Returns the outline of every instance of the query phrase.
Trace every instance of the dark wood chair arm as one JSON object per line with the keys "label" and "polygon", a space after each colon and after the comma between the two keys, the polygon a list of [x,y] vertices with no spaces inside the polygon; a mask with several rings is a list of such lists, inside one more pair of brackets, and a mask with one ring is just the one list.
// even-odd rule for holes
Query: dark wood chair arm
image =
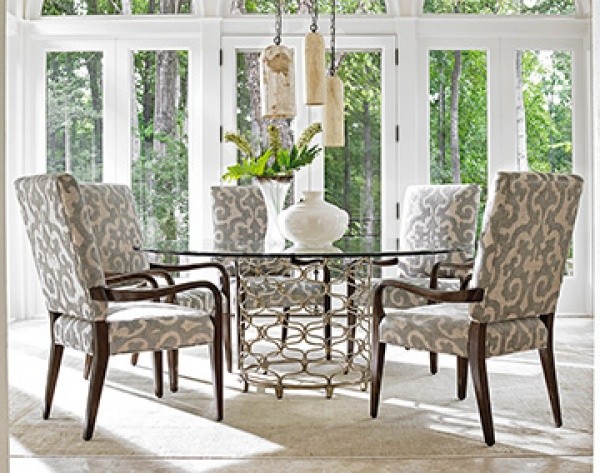
{"label": "dark wood chair arm", "polygon": [[381,259],[373,261],[373,264],[377,266],[391,266],[396,265],[400,262],[399,261],[397,257],[392,257],[394,258],[382,259]]}
{"label": "dark wood chair arm", "polygon": [[107,283],[112,284],[138,280],[144,280],[150,282],[153,287],[157,287],[158,285],[155,286],[156,280],[156,276],[165,279],[166,283],[170,285],[175,284],[174,280],[171,275],[167,272],[155,270],[145,270],[133,273],[124,273],[120,274],[116,273],[106,273],[105,278]]}
{"label": "dark wood chair arm", "polygon": [[208,262],[194,263],[178,265],[171,265],[156,263],[151,263],[150,266],[153,269],[169,272],[187,271],[210,268],[215,269],[220,273],[221,283],[222,286],[221,291],[226,298],[229,305],[230,297],[230,291],[229,280],[230,276],[224,265],[215,261]]}
{"label": "dark wood chair arm", "polygon": [[[474,265],[474,260],[470,260],[466,262],[459,262],[439,261],[433,266],[430,277],[430,288],[437,288],[437,284],[439,276],[440,269],[445,268],[459,270],[472,270]],[[466,288],[471,277],[470,275],[465,278],[460,278],[461,282],[460,286],[461,290]]]}
{"label": "dark wood chair arm", "polygon": [[484,291],[482,288],[467,289],[456,291],[447,291],[422,287],[411,284],[404,281],[393,279],[385,279],[376,285],[374,292],[374,301],[381,300],[383,294],[383,290],[387,287],[392,287],[404,290],[420,296],[432,301],[439,302],[478,302],[483,299]]}

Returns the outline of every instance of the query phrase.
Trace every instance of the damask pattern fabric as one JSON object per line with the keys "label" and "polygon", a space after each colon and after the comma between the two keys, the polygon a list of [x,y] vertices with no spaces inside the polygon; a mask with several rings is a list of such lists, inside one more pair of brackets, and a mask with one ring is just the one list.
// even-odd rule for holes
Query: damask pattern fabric
{"label": "damask pattern fabric", "polygon": [[496,180],[494,194],[486,209],[481,237],[473,274],[472,287],[486,288],[483,302],[471,305],[471,318],[483,322],[491,322],[526,317],[535,317],[555,311],[583,183],[579,176],[555,174],[527,173],[499,173]]}
{"label": "damask pattern fabric", "polygon": [[[428,304],[427,299],[407,291],[392,287],[386,287],[383,292],[383,306],[387,308],[394,308],[401,309],[414,307]],[[438,279],[437,289],[451,291],[460,289],[460,279]],[[402,278],[401,280],[410,284],[426,288],[430,287],[430,277],[414,278]],[[360,298],[360,305],[372,304],[373,291],[369,291]],[[382,279],[374,278],[372,282],[373,286],[377,285]]]}
{"label": "damask pattern fabric", "polygon": [[142,271],[149,268],[149,263],[146,255],[142,252],[133,250],[142,246],[143,239],[138,217],[136,213],[133,194],[127,185],[83,183],[79,185],[89,211],[90,219],[100,254],[102,266],[105,272],[116,273],[128,273]]}
{"label": "damask pattern fabric", "polygon": [[15,181],[16,192],[33,252],[37,271],[48,310],[90,320],[103,320],[106,314],[106,302],[91,300],[89,288],[103,286],[105,282],[98,251],[94,237],[90,231],[89,211],[86,207],[78,185],[74,178],[68,174],[53,174],[25,177]]}
{"label": "damask pattern fabric", "polygon": [[[108,327],[109,349],[111,354],[162,350],[211,343],[213,339],[213,325],[209,314],[171,304],[147,302],[109,304],[107,321]],[[63,345],[93,354],[92,322],[68,316],[61,316],[56,321],[53,328],[56,342]]]}
{"label": "damask pattern fabric", "polygon": [[[134,196],[129,186],[116,184],[98,183],[86,183],[80,185],[91,219],[92,231],[96,239],[100,254],[102,267],[105,272],[118,273],[126,273],[142,271],[149,269],[150,265],[146,254],[133,249],[142,246],[143,238],[138,216],[135,209]],[[177,304],[207,312],[214,310],[214,298],[210,290],[203,288],[198,288],[178,293],[176,297]]]}
{"label": "damask pattern fabric", "polygon": [[404,198],[401,217],[400,248],[409,250],[435,248],[463,248],[465,253],[456,253],[450,256],[416,256],[399,258],[398,278],[413,277],[429,277],[434,264],[442,259],[461,263],[472,257],[474,245],[479,205],[479,187],[475,185],[414,185],[407,188]]}
{"label": "damask pattern fabric", "polygon": [[[397,311],[388,311],[380,326],[381,341],[420,350],[468,357],[468,336],[471,319],[469,315],[469,303],[445,303],[418,307]],[[540,318],[525,318],[487,324],[486,349],[486,357],[495,356],[533,349],[545,348],[547,344],[547,330]]]}

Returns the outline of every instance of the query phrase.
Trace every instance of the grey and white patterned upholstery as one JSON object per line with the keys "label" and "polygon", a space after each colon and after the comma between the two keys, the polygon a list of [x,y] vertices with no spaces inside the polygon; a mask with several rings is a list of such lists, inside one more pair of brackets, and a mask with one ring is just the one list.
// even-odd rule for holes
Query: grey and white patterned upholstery
{"label": "grey and white patterned upholstery", "polygon": [[[211,188],[214,243],[226,247],[232,243],[259,242],[264,240],[267,228],[267,217],[266,206],[260,189],[256,186],[215,186]],[[295,302],[311,300],[324,296],[323,282],[309,281],[286,277],[290,266],[287,261],[277,258],[247,258],[238,261],[240,274],[244,279],[244,290],[252,295],[247,303],[247,309],[255,309],[257,301],[261,300],[268,306],[288,306]],[[226,259],[222,263],[230,268],[231,274],[235,274],[233,268],[233,262]]]}
{"label": "grey and white patterned upholstery", "polygon": [[125,305],[91,299],[90,289],[105,286],[105,279],[100,256],[92,230],[90,211],[75,179],[69,173],[26,177],[16,180],[15,186],[48,310],[60,314],[53,327],[57,343],[92,353],[92,326],[94,321],[105,321],[108,326],[110,354],[146,350],[154,351],[212,342],[213,327],[209,314],[171,304],[148,302],[132,302]]}
{"label": "grey and white patterned upholstery", "polygon": [[[148,270],[150,266],[146,253],[133,250],[142,246],[143,240],[139,218],[135,209],[134,197],[130,187],[126,185],[99,183],[81,183],[80,188],[89,212],[93,233],[99,250],[102,269],[107,273],[127,273]],[[177,304],[211,313],[214,308],[214,299],[211,292],[204,288],[196,288],[177,294],[176,299]]]}
{"label": "grey and white patterned upholstery", "polygon": [[[414,185],[407,188],[404,198],[401,216],[400,248],[410,250],[429,248],[462,248],[466,251],[447,255],[403,257],[399,259],[397,278],[424,287],[429,287],[431,271],[436,262],[443,260],[454,262],[464,262],[473,257],[479,202],[479,189],[478,185]],[[427,300],[414,294],[391,287],[384,290],[384,307],[407,308],[426,304]],[[451,272],[440,270],[437,288],[454,291],[460,287],[460,277],[466,276],[466,272],[455,270]],[[381,280],[374,278],[373,286]]]}
{"label": "grey and white patterned upholstery", "polygon": [[497,175],[494,192],[487,206],[470,287],[480,287],[486,291],[482,302],[466,304],[441,304],[401,310],[387,310],[380,327],[381,341],[402,346],[467,357],[469,324],[473,321],[487,323],[486,357],[526,350],[544,348],[547,342],[547,328],[538,316],[554,313],[557,301],[582,188],[582,178],[571,175],[503,172]]}

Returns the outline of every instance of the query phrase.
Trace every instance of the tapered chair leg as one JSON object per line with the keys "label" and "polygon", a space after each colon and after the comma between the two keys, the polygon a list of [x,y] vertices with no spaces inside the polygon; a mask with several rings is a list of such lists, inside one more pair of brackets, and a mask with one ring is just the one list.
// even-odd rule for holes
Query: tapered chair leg
{"label": "tapered chair leg", "polygon": [[378,343],[377,347],[373,349],[371,368],[371,392],[370,413],[372,418],[376,418],[378,414],[378,410],[379,404],[382,379],[385,357],[386,343]]}
{"label": "tapered chair leg", "polygon": [[438,354],[434,352],[430,352],[429,354],[430,368],[430,372],[433,376],[434,375],[438,372]]}
{"label": "tapered chair leg", "polygon": [[231,314],[228,312],[223,314],[224,325],[223,329],[224,331],[224,345],[227,371],[231,374],[233,370],[232,349],[232,339]]}
{"label": "tapered chair leg", "polygon": [[468,366],[468,359],[461,357],[457,357],[457,396],[459,400],[464,400],[466,397],[466,391],[468,378],[467,374]]}
{"label": "tapered chair leg", "polygon": [[562,419],[555,365],[553,347],[553,328],[554,318],[553,314],[540,317],[548,329],[548,338],[547,347],[539,350],[539,354],[544,374],[545,381],[550,401],[556,427],[562,427]]}
{"label": "tapered chair leg", "polygon": [[168,368],[169,374],[169,379],[170,391],[174,393],[178,391],[178,350],[168,350],[167,353]]}
{"label": "tapered chair leg", "polygon": [[49,359],[45,397],[43,415],[43,419],[48,419],[51,410],[54,394],[63,354],[64,348],[62,345],[57,345],[52,342]]}
{"label": "tapered chair leg", "polygon": [[469,356],[468,363],[470,367],[475,392],[485,441],[487,445],[492,446],[495,442],[494,428],[493,424],[490,400],[487,373],[485,359],[486,333],[486,324],[481,324],[472,322],[469,331]]}
{"label": "tapered chair leg", "polygon": [[134,366],[136,366],[139,358],[139,353],[133,353],[131,356],[131,364]]}
{"label": "tapered chair leg", "polygon": [[92,438],[95,426],[98,409],[107,369],[109,355],[108,334],[107,324],[104,322],[94,322],[94,328],[95,350],[94,350],[86,411],[85,425],[83,435],[83,439],[87,441]]}
{"label": "tapered chair leg", "polygon": [[209,348],[210,354],[210,359],[213,377],[213,387],[216,406],[216,420],[219,421],[223,419],[223,377],[222,354],[222,348],[216,343],[212,343]]}
{"label": "tapered chair leg", "polygon": [[92,361],[92,357],[90,354],[86,354],[85,357],[84,363],[83,378],[88,381],[89,377],[91,368]]}
{"label": "tapered chair leg", "polygon": [[163,394],[163,374],[162,355],[162,351],[154,351],[153,354],[154,378],[155,394],[157,398],[162,398]]}

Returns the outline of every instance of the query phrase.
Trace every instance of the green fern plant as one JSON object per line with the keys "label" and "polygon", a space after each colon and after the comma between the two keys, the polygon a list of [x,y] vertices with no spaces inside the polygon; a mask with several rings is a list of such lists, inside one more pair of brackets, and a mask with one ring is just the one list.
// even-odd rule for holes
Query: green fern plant
{"label": "green fern plant", "polygon": [[314,136],[322,130],[321,123],[317,122],[312,124],[304,130],[299,139],[290,149],[282,148],[280,132],[274,125],[268,126],[269,148],[256,157],[253,153],[252,147],[245,137],[231,132],[225,133],[224,138],[225,142],[230,142],[236,145],[242,155],[241,161],[229,167],[221,179],[234,181],[247,177],[291,177],[295,171],[304,166],[311,164],[321,150],[318,145],[308,147]]}

